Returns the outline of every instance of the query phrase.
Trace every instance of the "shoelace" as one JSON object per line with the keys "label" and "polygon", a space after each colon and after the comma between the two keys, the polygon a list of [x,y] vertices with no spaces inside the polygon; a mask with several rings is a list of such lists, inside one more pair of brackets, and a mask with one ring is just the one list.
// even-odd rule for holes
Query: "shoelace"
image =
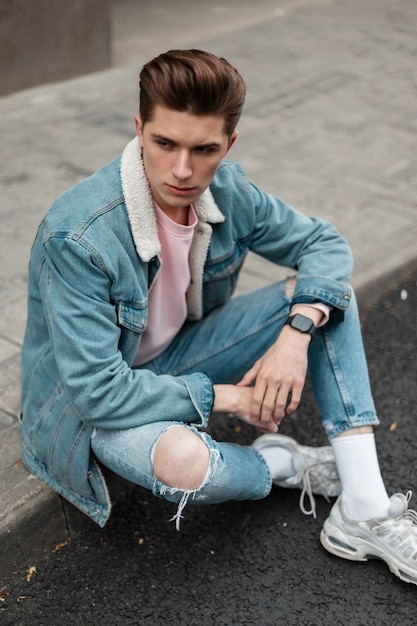
{"label": "shoelace", "polygon": [[407,510],[400,519],[408,526],[412,527],[412,532],[417,535],[417,512],[414,510]]}
{"label": "shoelace", "polygon": [[[393,510],[389,511],[389,515],[393,520],[402,521],[408,526],[416,526],[416,533],[417,531],[417,511],[408,508],[409,503],[412,497],[412,492],[410,489],[405,495],[401,493],[394,494],[392,498],[392,504]],[[396,501],[399,501],[402,509],[401,511],[395,511],[396,507]]]}
{"label": "shoelace", "polygon": [[[403,521],[407,527],[412,527],[412,532],[417,535],[417,511],[412,509],[406,508],[403,514],[395,519]],[[407,508],[410,501],[412,496],[412,491],[410,489],[405,496],[405,500],[404,504]]]}
{"label": "shoelace", "polygon": [[377,530],[377,534],[385,539],[398,551],[402,553],[403,557],[410,560],[415,564],[417,552],[416,547],[417,525],[417,511],[406,508],[411,498],[411,490],[405,496],[402,494],[395,494],[396,497],[401,500],[405,510],[399,515],[390,519],[385,520]]}
{"label": "shoelace", "polygon": [[[304,472],[303,479],[303,488],[300,495],[299,503],[299,507],[302,513],[306,515],[312,515],[315,520],[317,518],[316,503],[312,489],[310,477],[310,469],[308,469]],[[308,496],[310,504],[310,510],[307,510],[304,504],[305,496]]]}
{"label": "shoelace", "polygon": [[[315,471],[318,465],[334,465],[333,461],[325,462],[327,461],[322,461],[313,466],[308,468],[304,471],[303,478],[303,488],[300,495],[299,503],[299,507],[302,513],[306,515],[312,515],[315,520],[317,518],[316,505],[316,501],[312,489],[310,473]],[[308,496],[310,505],[310,510],[307,509],[304,504],[306,496]],[[325,498],[327,502],[331,502],[328,496],[323,490],[320,495],[321,495]],[[321,475],[324,474],[320,471]]]}

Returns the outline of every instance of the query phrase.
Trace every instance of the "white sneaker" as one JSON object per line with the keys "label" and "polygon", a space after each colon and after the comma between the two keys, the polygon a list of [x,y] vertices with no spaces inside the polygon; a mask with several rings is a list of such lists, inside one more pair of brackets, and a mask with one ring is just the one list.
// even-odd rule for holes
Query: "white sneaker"
{"label": "white sneaker", "polygon": [[391,571],[402,580],[409,583],[417,584],[417,512],[407,508],[412,494],[410,490],[406,495],[396,494],[391,497],[391,503],[387,517],[373,519],[359,522],[349,518],[346,512],[342,498],[338,498],[324,524],[320,537],[323,547],[333,554],[346,559],[357,561],[365,561],[371,558],[378,558],[384,560]]}
{"label": "white sneaker", "polygon": [[[340,482],[331,446],[317,447],[312,447],[300,445],[293,439],[284,435],[271,433],[263,435],[256,439],[252,445],[257,451],[267,448],[277,448],[277,455],[280,448],[291,452],[293,456],[294,475],[284,480],[272,480],[275,485],[287,488],[298,488],[302,490],[299,503],[301,511],[307,515],[312,515],[316,519],[316,506],[313,494],[321,495],[327,499],[340,495],[341,489]],[[306,509],[304,503],[306,494],[309,498],[311,510]]]}

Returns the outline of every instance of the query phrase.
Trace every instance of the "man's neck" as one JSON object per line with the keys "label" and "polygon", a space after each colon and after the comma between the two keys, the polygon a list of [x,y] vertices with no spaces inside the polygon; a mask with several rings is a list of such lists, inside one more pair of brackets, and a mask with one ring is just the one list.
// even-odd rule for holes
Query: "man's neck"
{"label": "man's neck", "polygon": [[185,207],[166,207],[161,210],[173,221],[179,224],[184,225],[188,225],[189,219],[189,206]]}

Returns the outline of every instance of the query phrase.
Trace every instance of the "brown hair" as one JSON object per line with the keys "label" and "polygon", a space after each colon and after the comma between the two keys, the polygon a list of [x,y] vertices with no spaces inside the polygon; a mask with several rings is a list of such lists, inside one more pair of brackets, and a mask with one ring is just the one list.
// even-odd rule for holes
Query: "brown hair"
{"label": "brown hair", "polygon": [[224,117],[225,123],[224,132],[230,137],[235,129],[241,114],[246,94],[245,83],[237,70],[227,60],[201,50],[171,50],[148,62],[141,70],[139,84],[140,88],[139,109],[143,125],[152,118],[156,104],[181,112],[188,112],[194,115],[216,115]]}

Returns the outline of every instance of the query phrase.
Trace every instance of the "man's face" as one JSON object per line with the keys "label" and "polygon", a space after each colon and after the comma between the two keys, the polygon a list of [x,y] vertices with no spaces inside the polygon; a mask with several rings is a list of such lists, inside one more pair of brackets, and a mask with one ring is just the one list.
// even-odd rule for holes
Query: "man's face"
{"label": "man's face", "polygon": [[173,218],[197,199],[210,184],[222,159],[224,158],[237,136],[236,130],[230,138],[224,133],[224,118],[215,115],[196,116],[186,112],[180,112],[157,105],[152,119],[143,126],[139,115],[135,118],[138,137],[143,150],[143,158],[145,170],[151,189],[154,200],[166,214]]}

